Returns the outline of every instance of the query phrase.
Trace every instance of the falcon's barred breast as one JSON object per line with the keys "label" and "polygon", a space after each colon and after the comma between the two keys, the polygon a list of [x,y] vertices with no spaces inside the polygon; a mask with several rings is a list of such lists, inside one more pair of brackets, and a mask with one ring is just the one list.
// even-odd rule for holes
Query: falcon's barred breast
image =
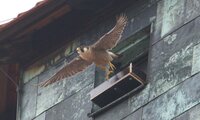
{"label": "falcon's barred breast", "polygon": [[[115,47],[121,38],[122,36],[123,31],[126,25],[128,20],[126,16],[123,14],[121,14],[117,19],[116,25],[108,32],[100,38],[97,42],[92,45],[84,47],[78,47],[77,50],[79,56],[75,58],[70,62],[66,65],[48,80],[45,81],[39,84],[39,86],[45,87],[59,80],[62,80],[63,78],[71,76],[83,70],[87,67],[93,63],[94,63],[99,67],[106,71],[107,75],[106,77],[108,78],[109,74],[115,69],[115,66],[110,62],[115,58],[117,58],[117,55],[110,51],[113,47]],[[109,68],[107,68],[108,64],[112,71],[109,71]]]}

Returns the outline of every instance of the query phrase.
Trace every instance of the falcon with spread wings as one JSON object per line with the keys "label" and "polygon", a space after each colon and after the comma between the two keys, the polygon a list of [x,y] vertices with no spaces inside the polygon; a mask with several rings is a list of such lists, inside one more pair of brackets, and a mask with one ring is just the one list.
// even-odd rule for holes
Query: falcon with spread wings
{"label": "falcon with spread wings", "polygon": [[106,71],[106,79],[108,79],[109,75],[114,71],[115,67],[111,62],[114,59],[118,57],[116,54],[110,51],[113,47],[115,47],[121,38],[122,36],[123,31],[126,25],[128,20],[126,16],[123,14],[121,14],[118,18],[117,16],[117,20],[116,24],[113,29],[112,29],[107,33],[100,38],[97,42],[92,45],[83,47],[79,47],[76,49],[79,56],[75,58],[70,62],[66,65],[48,80],[45,81],[39,84],[39,86],[45,87],[53,83],[66,77],[72,76],[73,75],[83,70],[87,67],[93,63],[97,66],[101,68]]}

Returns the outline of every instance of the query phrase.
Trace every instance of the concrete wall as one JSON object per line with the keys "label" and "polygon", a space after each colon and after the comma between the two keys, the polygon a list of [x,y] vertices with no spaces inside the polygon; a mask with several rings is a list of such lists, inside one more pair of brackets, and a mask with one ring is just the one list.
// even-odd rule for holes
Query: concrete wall
{"label": "concrete wall", "polygon": [[[200,120],[200,93],[200,85],[199,81],[200,77],[200,43],[200,6],[200,0],[136,0],[135,3],[125,10],[127,15],[129,18],[129,23],[125,30],[123,37],[123,39],[127,38],[148,25],[152,24],[151,36],[149,53],[148,78],[148,85],[142,91],[110,109],[102,114],[93,118],[96,120],[176,120]],[[46,88],[42,88],[34,87],[33,85],[46,79],[47,79],[65,63],[64,58],[68,61],[74,57],[70,52],[74,50],[78,45],[94,42],[94,40],[110,29],[114,23],[114,19],[109,19],[95,28],[81,36],[80,36],[65,48],[58,51],[47,57],[38,65],[34,65],[24,70],[23,85],[21,99],[21,120],[90,120],[87,116],[87,113],[91,112],[92,107],[92,103],[90,102],[88,93],[93,87],[95,76],[95,66],[90,66],[83,72],[75,76],[54,84]]]}

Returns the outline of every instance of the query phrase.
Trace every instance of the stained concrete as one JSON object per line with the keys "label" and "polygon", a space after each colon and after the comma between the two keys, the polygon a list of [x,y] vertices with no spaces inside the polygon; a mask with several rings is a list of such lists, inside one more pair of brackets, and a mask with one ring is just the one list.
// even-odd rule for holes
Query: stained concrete
{"label": "stained concrete", "polygon": [[[92,64],[91,66],[87,68],[87,69],[80,73],[76,76],[71,77],[58,82],[51,85],[47,87],[43,88],[39,88],[38,90],[37,103],[37,107],[36,114],[38,115],[44,111],[57,104],[67,98],[79,91],[85,87],[86,87],[94,81],[94,67]],[[40,76],[39,78],[41,81],[47,79],[48,74],[47,73],[45,74]]]}
{"label": "stained concrete", "polygon": [[198,94],[200,90],[200,86],[199,81],[200,74],[197,74],[199,75],[193,77],[178,85],[153,101],[152,101],[145,106],[143,110],[143,120],[170,120],[185,111],[191,108],[196,105],[200,102],[200,94]]}
{"label": "stained concrete", "polygon": [[89,101],[89,96],[88,92],[93,88],[93,84],[90,84],[90,85],[86,87],[76,94],[65,100],[54,107],[47,111],[46,118],[48,120],[89,120],[88,116],[87,118],[87,112],[88,114],[91,110],[92,106],[90,99]]}
{"label": "stained concrete", "polygon": [[184,113],[174,119],[175,120],[199,120],[200,118],[200,104],[197,105]]}
{"label": "stained concrete", "polygon": [[38,82],[38,77],[35,77],[35,78],[23,86],[23,88],[21,92],[21,107],[20,105],[21,113],[21,120],[30,120],[35,117],[36,113],[37,96],[37,86],[35,86]]}
{"label": "stained concrete", "polygon": [[193,52],[193,60],[192,65],[193,63],[192,70],[192,75],[193,75],[199,72],[200,70],[200,44],[199,44],[195,46],[194,45]]}

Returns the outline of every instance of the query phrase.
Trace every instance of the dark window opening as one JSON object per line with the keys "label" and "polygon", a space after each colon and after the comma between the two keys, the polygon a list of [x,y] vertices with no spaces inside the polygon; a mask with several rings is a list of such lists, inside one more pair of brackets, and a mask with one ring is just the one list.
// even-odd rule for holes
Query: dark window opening
{"label": "dark window opening", "polygon": [[[112,62],[116,67],[117,68],[113,74],[111,75],[109,80],[107,81],[105,79],[105,74],[102,70],[98,68],[96,69],[95,88],[91,91],[90,96],[91,94],[91,100],[92,100],[94,104],[93,105],[92,113],[88,114],[89,117],[92,117],[105,110],[127,97],[137,92],[143,88],[146,83],[145,79],[146,79],[147,70],[148,58],[148,52],[150,37],[150,27],[147,27],[135,34],[130,37],[129,38],[122,41],[112,50],[113,52],[121,55],[122,56],[118,59],[117,59]],[[131,62],[133,66],[133,75],[129,72],[120,78],[116,78],[118,79],[112,83],[108,83],[108,81],[110,81],[114,78],[128,69],[130,65]],[[141,81],[134,77],[134,75],[135,75],[141,79]]]}

